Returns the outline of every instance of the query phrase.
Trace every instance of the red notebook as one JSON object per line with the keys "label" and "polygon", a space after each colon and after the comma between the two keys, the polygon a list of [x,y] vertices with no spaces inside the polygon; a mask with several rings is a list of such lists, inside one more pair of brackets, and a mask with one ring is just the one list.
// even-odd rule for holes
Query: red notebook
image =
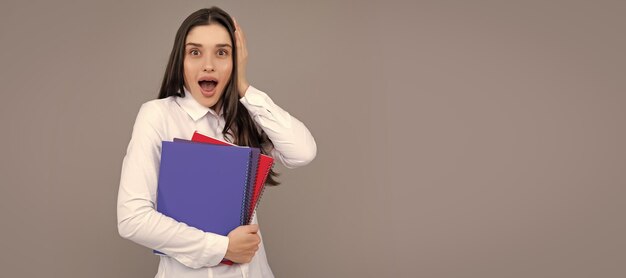
{"label": "red notebook", "polygon": [[[261,154],[259,164],[257,170],[256,179],[254,185],[253,195],[251,203],[249,210],[249,219],[246,219],[246,224],[250,224],[255,209],[261,196],[265,186],[265,182],[268,176],[270,171],[273,164],[274,159],[267,155]],[[223,145],[236,146],[236,145],[213,138],[199,133],[196,130],[193,135],[191,140],[195,142],[199,142],[212,144]]]}
{"label": "red notebook", "polygon": [[[257,168],[256,180],[255,180],[253,192],[249,209],[249,218],[244,222],[249,225],[253,216],[254,211],[263,192],[265,187],[265,183],[270,171],[273,164],[274,159],[272,157],[262,154],[261,154],[259,158],[259,164]],[[236,145],[213,138],[199,133],[196,130],[193,135],[191,140],[195,142],[207,143],[211,144],[222,145],[236,146]],[[225,260],[221,262],[232,266],[232,261]]]}

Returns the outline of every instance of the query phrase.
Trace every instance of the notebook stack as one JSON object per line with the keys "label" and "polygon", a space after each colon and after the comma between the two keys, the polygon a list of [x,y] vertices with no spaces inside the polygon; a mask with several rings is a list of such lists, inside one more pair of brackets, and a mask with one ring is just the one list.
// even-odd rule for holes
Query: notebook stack
{"label": "notebook stack", "polygon": [[[226,236],[231,231],[241,225],[249,225],[265,187],[265,182],[273,164],[273,158],[260,153],[258,148],[243,147],[237,146],[194,132],[192,140],[176,139],[172,142],[162,141],[161,157],[157,196],[157,211],[178,221],[201,230]],[[154,253],[163,254],[155,249]],[[226,260],[222,263],[233,264]]]}

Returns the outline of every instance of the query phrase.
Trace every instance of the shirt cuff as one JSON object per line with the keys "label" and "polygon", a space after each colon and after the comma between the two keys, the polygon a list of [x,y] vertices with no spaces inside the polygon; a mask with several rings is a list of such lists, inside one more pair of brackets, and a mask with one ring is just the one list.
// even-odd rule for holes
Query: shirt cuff
{"label": "shirt cuff", "polygon": [[276,105],[270,97],[265,93],[250,85],[245,93],[244,97],[240,98],[240,101],[249,112],[253,119],[254,119],[259,123],[258,117],[260,117],[279,123],[286,128],[290,127],[291,118],[289,114]]}
{"label": "shirt cuff", "polygon": [[202,258],[203,257],[208,259],[206,266],[209,267],[218,266],[224,258],[228,249],[229,239],[227,236],[215,235],[211,235],[207,234],[207,241],[213,241],[211,245],[203,250]]}
{"label": "shirt cuff", "polygon": [[246,107],[250,106],[250,105],[259,107],[266,106],[267,106],[267,99],[269,99],[269,97],[263,92],[250,85],[246,91],[244,97],[240,98],[240,102],[246,106]]}

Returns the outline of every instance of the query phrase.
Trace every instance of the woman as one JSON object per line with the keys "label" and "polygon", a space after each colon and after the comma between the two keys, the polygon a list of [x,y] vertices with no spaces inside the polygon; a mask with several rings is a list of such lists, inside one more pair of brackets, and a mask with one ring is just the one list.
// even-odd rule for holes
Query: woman
{"label": "woman", "polygon": [[[238,227],[225,236],[204,232],[168,217],[155,210],[161,142],[180,138],[189,139],[196,130],[209,136],[243,146],[260,147],[263,153],[269,154],[289,168],[307,165],[316,156],[316,144],[308,129],[299,121],[274,103],[265,93],[249,85],[246,76],[247,53],[245,37],[240,27],[227,13],[216,7],[195,11],[182,24],[177,33],[158,99],[146,102],[141,107],[136,119],[131,138],[123,164],[117,205],[118,229],[121,236],[151,249],[159,250],[167,256],[161,256],[157,277],[273,277],[265,252],[256,216],[252,219],[252,224]],[[274,185],[278,184],[273,173],[267,181]],[[232,265],[220,263],[224,258],[236,263]]]}

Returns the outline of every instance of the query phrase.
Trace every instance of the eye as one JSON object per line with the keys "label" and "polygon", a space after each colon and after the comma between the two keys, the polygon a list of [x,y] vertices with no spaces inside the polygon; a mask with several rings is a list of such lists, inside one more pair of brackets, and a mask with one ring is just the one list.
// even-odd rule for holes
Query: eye
{"label": "eye", "polygon": [[191,49],[189,52],[189,54],[193,55],[191,56],[196,56],[200,55],[200,51],[196,49]]}
{"label": "eye", "polygon": [[228,50],[224,49],[219,49],[217,53],[219,57],[220,56],[228,56],[229,53]]}

